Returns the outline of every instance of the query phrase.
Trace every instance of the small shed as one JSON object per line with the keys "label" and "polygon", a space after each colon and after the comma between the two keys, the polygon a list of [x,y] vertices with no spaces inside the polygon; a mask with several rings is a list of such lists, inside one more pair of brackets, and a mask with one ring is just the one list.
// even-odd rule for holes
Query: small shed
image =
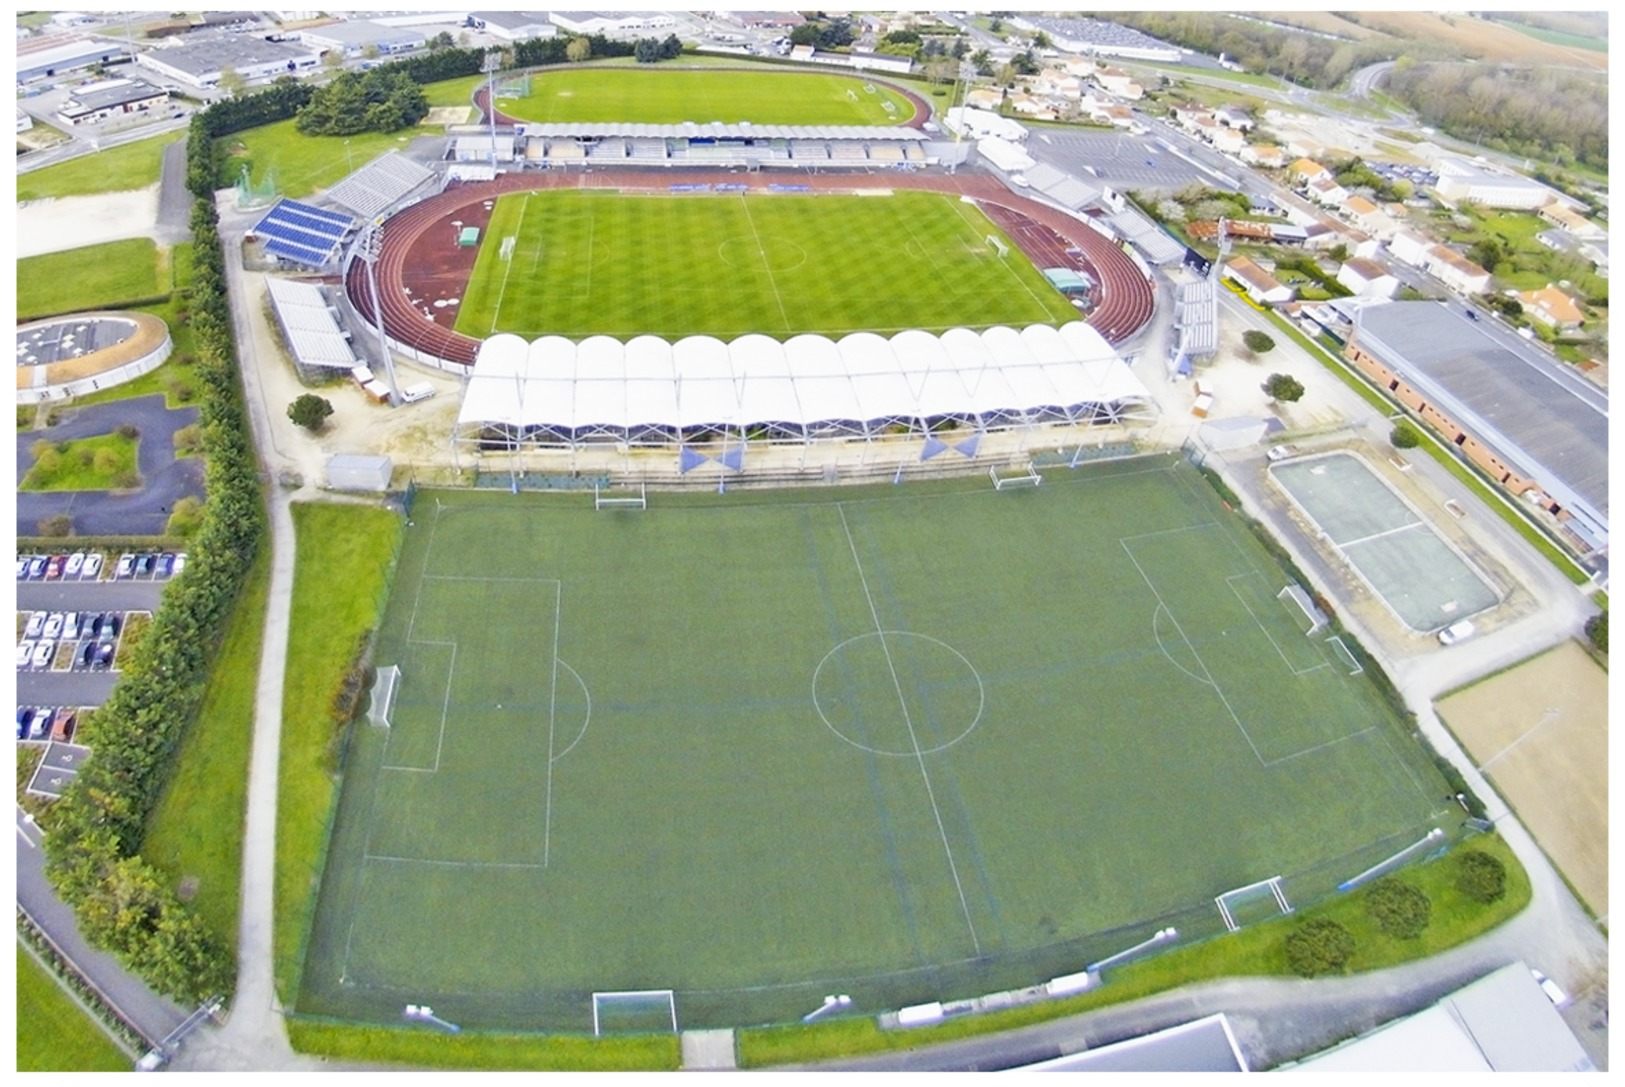
{"label": "small shed", "polygon": [[326,467],[328,486],[332,490],[366,492],[382,492],[388,489],[392,473],[392,462],[389,457],[345,454],[338,454],[329,458]]}

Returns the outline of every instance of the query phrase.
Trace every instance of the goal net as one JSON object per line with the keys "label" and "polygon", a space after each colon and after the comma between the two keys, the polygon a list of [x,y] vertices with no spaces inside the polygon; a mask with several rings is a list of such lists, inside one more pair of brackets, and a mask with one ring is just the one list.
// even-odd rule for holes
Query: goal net
{"label": "goal net", "polygon": [[593,1027],[595,1036],[610,1033],[674,1033],[678,1030],[673,990],[613,991],[592,993]]}
{"label": "goal net", "polygon": [[1001,468],[997,466],[990,468],[989,473],[990,479],[996,490],[1016,489],[1028,487],[1035,487],[1041,484],[1043,478],[1030,461],[1026,465]]}
{"label": "goal net", "polygon": [[378,670],[368,710],[368,721],[373,725],[386,728],[391,726],[390,716],[400,682],[401,674],[399,666],[391,665]]}
{"label": "goal net", "polygon": [[531,92],[530,74],[526,73],[522,75],[510,76],[505,77],[498,81],[496,87],[496,98],[501,99],[508,99],[528,97]]}
{"label": "goal net", "polygon": [[597,483],[594,487],[594,502],[596,510],[613,509],[627,509],[642,510],[647,508],[645,485],[640,482],[634,487],[605,488]]}
{"label": "goal net", "polygon": [[1340,636],[1334,635],[1325,640],[1341,663],[1348,667],[1348,675],[1358,675],[1363,673],[1363,668],[1359,661]]}
{"label": "goal net", "polygon": [[997,253],[1002,258],[1008,257],[1009,248],[1000,238],[992,234],[985,235],[985,240]]}
{"label": "goal net", "polygon": [[511,261],[516,245],[516,236],[505,236],[501,243],[499,253],[500,259],[504,261]]}
{"label": "goal net", "polygon": [[1289,914],[1293,911],[1282,887],[1282,877],[1277,876],[1226,892],[1216,897],[1215,902],[1228,931],[1236,932],[1246,925],[1269,919],[1279,914]]}
{"label": "goal net", "polygon": [[1301,619],[1308,626],[1304,632],[1306,636],[1312,636],[1329,626],[1329,619],[1302,587],[1296,584],[1288,584],[1277,595],[1290,612]]}

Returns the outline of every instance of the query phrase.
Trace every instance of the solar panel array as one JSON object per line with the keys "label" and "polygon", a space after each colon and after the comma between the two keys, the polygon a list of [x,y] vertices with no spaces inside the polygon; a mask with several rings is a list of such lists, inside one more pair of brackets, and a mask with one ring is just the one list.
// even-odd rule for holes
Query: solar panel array
{"label": "solar panel array", "polygon": [[309,266],[320,268],[332,262],[346,234],[358,224],[352,216],[288,200],[282,200],[267,213],[254,228],[254,233],[265,241],[266,251],[278,257]]}

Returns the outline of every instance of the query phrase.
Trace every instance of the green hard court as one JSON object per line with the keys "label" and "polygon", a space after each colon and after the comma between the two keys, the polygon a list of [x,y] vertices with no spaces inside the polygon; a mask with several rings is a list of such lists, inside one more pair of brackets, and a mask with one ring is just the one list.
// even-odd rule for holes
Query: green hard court
{"label": "green hard court", "polygon": [[1300,905],[1425,835],[1449,792],[1364,675],[1354,675],[1276,594],[1287,577],[1184,462],[1159,456],[1048,474],[1041,487],[997,492],[983,479],[864,489],[651,496],[648,510],[595,511],[590,496],[419,491],[375,656],[403,673],[388,727],[356,725],[297,1001],[298,1012],[393,1023],[405,1003],[426,1003],[465,1027],[589,1032],[594,992],[671,989],[683,1029],[794,1020],[838,991],[866,1012],[1029,985],[1078,970],[1173,923],[1187,940],[1223,931],[1214,895],[1277,875]]}

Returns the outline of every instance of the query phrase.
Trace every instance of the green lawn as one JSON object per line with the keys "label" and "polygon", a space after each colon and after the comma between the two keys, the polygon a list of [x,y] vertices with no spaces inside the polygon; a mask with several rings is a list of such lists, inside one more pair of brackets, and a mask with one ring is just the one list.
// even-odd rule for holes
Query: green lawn
{"label": "green lawn", "polygon": [[297,503],[293,508],[298,544],[283,704],[284,714],[278,785],[275,938],[278,983],[289,1000],[297,978],[301,942],[322,861],[337,779],[338,734],[330,715],[331,696],[350,665],[359,640],[376,625],[389,581],[392,559],[403,523],[393,512],[368,506]]}
{"label": "green lawn", "polygon": [[[988,235],[1005,238],[979,209],[938,193],[899,192],[883,197],[804,195],[624,196],[616,193],[561,191],[501,196],[485,234],[457,324],[458,330],[480,338],[501,330],[531,337],[552,333],[575,337],[598,333],[630,337],[637,334],[736,336],[756,332],[782,337],[809,331],[838,336],[858,329],[886,333],[915,328],[938,331],[957,326],[1066,322],[1078,314],[1014,247],[1002,258],[986,241]],[[502,240],[511,235],[518,239],[511,260],[501,259]]]}
{"label": "green lawn", "polygon": [[139,308],[139,312],[144,312],[164,320],[169,329],[172,343],[171,355],[163,365],[124,384],[113,386],[74,398],[73,403],[78,407],[161,393],[165,396],[167,407],[176,408],[197,402],[199,391],[197,386],[194,335],[186,317],[188,313],[182,291],[192,280],[192,243],[186,242],[175,246],[170,252],[176,294],[164,302]]}
{"label": "green lawn", "polygon": [[248,768],[269,576],[268,547],[252,566],[214,662],[202,706],[174,756],[175,769],[149,821],[142,845],[142,856],[188,892],[192,907],[228,946],[235,941],[239,914],[242,837],[240,831],[245,815]]}
{"label": "green lawn", "polygon": [[17,1051],[15,1068],[19,1072],[105,1072],[130,1071],[133,1061],[34,958],[20,943],[17,949],[16,986]]}
{"label": "green lawn", "polygon": [[136,468],[139,439],[113,433],[58,443],[39,438],[34,445],[43,447],[33,454],[34,463],[18,486],[22,491],[101,491],[130,488],[140,484]]}
{"label": "green lawn", "polygon": [[136,301],[148,301],[170,292],[169,254],[149,238],[133,238],[17,260],[17,319],[26,321],[51,315],[103,308],[117,308]]}
{"label": "green lawn", "polygon": [[588,122],[634,122],[663,124],[724,122],[782,125],[857,125],[880,126],[900,124],[912,118],[912,105],[894,90],[861,77],[805,72],[634,68],[569,67],[532,74],[530,94],[525,98],[497,99],[502,112],[517,119],[545,123]]}
{"label": "green lawn", "polygon": [[26,201],[141,189],[159,183],[163,149],[186,134],[183,130],[111,148],[17,176],[17,201]]}
{"label": "green lawn", "polygon": [[224,138],[226,150],[220,183],[234,185],[246,164],[252,184],[260,185],[272,174],[278,195],[297,199],[331,186],[378,155],[390,150],[404,150],[411,139],[424,135],[442,135],[444,127],[427,125],[394,133],[364,133],[349,137],[301,135],[292,119],[241,132]]}
{"label": "green lawn", "polygon": [[875,1009],[1034,984],[1119,949],[1145,926],[1173,923],[1193,941],[1223,930],[1212,895],[1277,874],[1305,906],[1434,826],[1446,788],[1369,678],[1355,676],[1274,597],[1286,576],[1191,468],[1162,457],[1051,475],[1041,490],[997,494],[983,480],[867,490],[659,497],[644,514],[602,515],[580,498],[433,491],[420,494],[375,658],[403,672],[388,728],[356,727],[296,1008],[305,1014],[391,1023],[406,991],[471,1029],[590,1030],[592,990],[673,988],[684,1028],[794,1020],[834,990]]}

